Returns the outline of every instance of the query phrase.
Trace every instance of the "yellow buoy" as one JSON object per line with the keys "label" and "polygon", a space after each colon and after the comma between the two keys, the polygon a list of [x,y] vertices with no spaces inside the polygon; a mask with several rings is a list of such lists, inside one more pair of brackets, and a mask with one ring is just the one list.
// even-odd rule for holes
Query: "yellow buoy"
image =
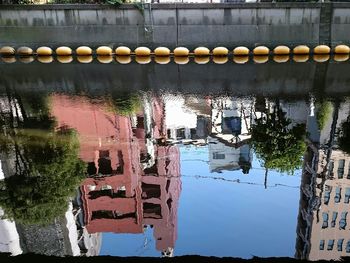
{"label": "yellow buoy", "polygon": [[350,49],[349,46],[345,45],[337,45],[334,49],[334,53],[339,54],[348,54],[350,53]]}
{"label": "yellow buoy", "polygon": [[140,64],[149,64],[151,61],[151,57],[149,56],[136,56],[136,62]]}
{"label": "yellow buoy", "polygon": [[30,63],[34,61],[34,57],[32,56],[27,55],[25,56],[21,56],[19,57],[19,61],[23,62],[21,63],[26,63],[26,64]]}
{"label": "yellow buoy", "polygon": [[115,54],[118,56],[129,56],[131,53],[131,49],[125,46],[120,46],[115,49]]}
{"label": "yellow buoy", "polygon": [[249,50],[248,48],[243,46],[239,46],[239,47],[234,48],[233,53],[236,56],[245,56],[249,55]]}
{"label": "yellow buoy", "polygon": [[96,54],[102,56],[107,56],[112,55],[113,51],[112,48],[111,48],[107,46],[100,46],[102,47],[98,47],[96,50]]}
{"label": "yellow buoy", "polygon": [[274,61],[278,63],[284,63],[288,61],[289,59],[289,55],[275,55],[273,58]]}
{"label": "yellow buoy", "polygon": [[309,55],[307,54],[295,54],[293,57],[293,59],[294,61],[299,63],[300,62],[307,62],[309,59]]}
{"label": "yellow buoy", "polygon": [[188,63],[189,62],[189,58],[185,56],[178,56],[174,58],[174,62],[177,64],[184,65]]}
{"label": "yellow buoy", "polygon": [[196,56],[194,59],[195,63],[200,64],[206,64],[210,61],[210,57],[208,56]]}
{"label": "yellow buoy", "polygon": [[12,63],[16,62],[16,58],[13,56],[4,56],[6,57],[2,57],[2,60],[6,63]]}
{"label": "yellow buoy", "polygon": [[15,49],[13,47],[7,46],[3,46],[5,47],[1,47],[0,50],[0,54],[3,55],[14,55],[15,53]]}
{"label": "yellow buoy", "polygon": [[159,64],[168,64],[170,61],[170,57],[164,56],[156,56],[155,58],[155,62]]}
{"label": "yellow buoy", "polygon": [[326,54],[315,54],[313,57],[314,61],[321,63],[324,62],[328,61],[330,59],[330,55]]}
{"label": "yellow buoy", "polygon": [[255,47],[253,51],[253,54],[256,55],[268,55],[269,53],[269,49],[265,46],[257,46],[259,47]]}
{"label": "yellow buoy", "polygon": [[107,64],[112,62],[113,60],[113,56],[111,55],[99,55],[98,54],[97,59],[100,63]]}
{"label": "yellow buoy", "polygon": [[295,47],[294,46],[293,53],[297,55],[302,55],[309,54],[310,52],[310,48],[308,46],[304,45],[299,45]]}
{"label": "yellow buoy", "polygon": [[279,46],[275,47],[273,51],[275,55],[288,55],[290,52],[290,48],[286,46]]}
{"label": "yellow buoy", "polygon": [[151,50],[149,48],[145,47],[139,47],[134,50],[136,51],[134,51],[136,56],[150,56],[151,52]]}
{"label": "yellow buoy", "polygon": [[225,47],[217,47],[212,50],[212,55],[215,56],[227,56],[228,54],[228,49]]}
{"label": "yellow buoy", "polygon": [[89,47],[85,46],[81,46],[76,49],[76,54],[79,56],[88,56],[92,55],[92,49]]}
{"label": "yellow buoy", "polygon": [[170,54],[170,50],[168,48],[164,47],[159,47],[154,50],[154,54],[157,56],[169,56]]}
{"label": "yellow buoy", "polygon": [[113,59],[112,55],[99,55],[98,54],[97,59],[100,63],[107,64],[112,62],[113,60]]}
{"label": "yellow buoy", "polygon": [[208,48],[204,47],[197,47],[194,51],[194,55],[197,56],[209,56],[210,54],[210,50]]}
{"label": "yellow buoy", "polygon": [[118,55],[120,56],[116,56],[116,61],[121,64],[127,64],[131,62],[131,58],[130,56],[122,55]]}
{"label": "yellow buoy", "polygon": [[349,54],[335,54],[334,56],[334,60],[338,62],[343,62],[348,60],[349,58]]}
{"label": "yellow buoy", "polygon": [[17,54],[21,56],[29,56],[33,54],[33,50],[31,48],[27,47],[21,47],[17,49]]}
{"label": "yellow buoy", "polygon": [[247,55],[243,56],[241,55],[237,56],[234,56],[233,61],[238,64],[244,64],[248,62],[249,60],[249,56]]}
{"label": "yellow buoy", "polygon": [[314,54],[329,54],[331,50],[330,47],[329,47],[325,45],[318,45],[320,46],[316,46],[313,51],[314,51]]}
{"label": "yellow buoy", "polygon": [[56,50],[56,54],[59,56],[68,56],[72,55],[72,49],[68,47],[64,46],[60,47],[59,46]]}
{"label": "yellow buoy", "polygon": [[217,64],[225,64],[228,60],[229,59],[225,56],[213,56],[213,62]]}
{"label": "yellow buoy", "polygon": [[90,55],[81,55],[77,56],[77,58],[78,62],[86,64],[87,63],[91,63],[93,61],[93,57]]}
{"label": "yellow buoy", "polygon": [[57,61],[61,63],[69,63],[73,61],[73,57],[70,55],[67,55],[63,56],[57,56]]}
{"label": "yellow buoy", "polygon": [[53,62],[53,57],[49,55],[39,55],[41,56],[37,56],[39,57],[37,58],[39,62],[44,63],[49,63]]}
{"label": "yellow buoy", "polygon": [[173,52],[174,56],[188,56],[189,54],[189,50],[187,48],[183,47],[178,47],[176,48],[175,48]]}
{"label": "yellow buoy", "polygon": [[253,59],[255,63],[260,64],[266,63],[268,61],[269,57],[266,55],[254,55]]}
{"label": "yellow buoy", "polygon": [[[36,51],[37,55],[42,56],[51,56],[52,54],[52,49],[50,47],[42,46],[44,47],[39,47]],[[44,61],[43,63],[45,63]]]}

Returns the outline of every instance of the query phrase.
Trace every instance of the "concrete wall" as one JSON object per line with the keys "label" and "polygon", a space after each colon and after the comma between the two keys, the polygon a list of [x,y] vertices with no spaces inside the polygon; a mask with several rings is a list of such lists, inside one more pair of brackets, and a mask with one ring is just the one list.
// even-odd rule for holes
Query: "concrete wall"
{"label": "concrete wall", "polygon": [[293,45],[302,44],[315,45],[319,43],[333,44],[350,42],[350,3],[250,3],[240,4],[235,4],[153,4],[151,9],[146,8],[143,15],[131,5],[127,5],[117,8],[107,5],[25,5],[18,6],[0,5],[0,45],[27,45],[34,47],[45,44],[55,47],[63,44],[73,47],[84,44],[94,47],[103,44],[112,46],[127,45],[133,48],[137,46],[144,45],[153,48],[157,46],[166,46],[170,48],[177,46],[185,46],[193,48],[201,44],[210,48],[221,45],[231,48],[238,45],[245,45],[249,47],[262,44],[272,47],[277,44],[284,44]]}

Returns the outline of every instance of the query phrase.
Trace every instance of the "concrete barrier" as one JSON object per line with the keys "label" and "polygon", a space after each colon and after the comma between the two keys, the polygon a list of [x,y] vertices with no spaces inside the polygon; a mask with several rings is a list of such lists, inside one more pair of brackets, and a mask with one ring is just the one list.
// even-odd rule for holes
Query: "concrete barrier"
{"label": "concrete barrier", "polygon": [[143,15],[131,5],[124,5],[118,8],[108,5],[14,5],[0,5],[0,46],[10,45],[16,48],[20,45],[30,46],[34,49],[44,44],[56,48],[63,45],[69,46],[74,49],[83,44],[96,49],[98,45],[115,45],[114,47],[124,45],[134,49],[139,46],[146,46],[153,49],[159,46],[165,46],[172,50],[179,46],[184,46],[192,50],[200,45],[212,49],[217,46],[224,46],[230,49],[242,45],[252,49],[261,44],[271,49],[280,44],[291,46],[303,44],[312,47],[322,44],[328,45],[332,48],[341,43],[348,44],[350,39],[350,3],[250,3],[236,4],[152,4],[151,8],[146,8]]}

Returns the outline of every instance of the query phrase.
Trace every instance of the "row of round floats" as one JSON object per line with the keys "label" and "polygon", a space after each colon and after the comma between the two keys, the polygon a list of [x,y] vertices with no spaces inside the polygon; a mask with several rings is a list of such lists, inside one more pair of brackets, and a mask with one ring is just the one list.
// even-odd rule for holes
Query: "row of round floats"
{"label": "row of round floats", "polygon": [[312,55],[315,62],[324,62],[329,60],[331,54],[334,54],[333,59],[339,62],[345,61],[349,59],[350,47],[346,45],[338,45],[333,49],[326,45],[319,45],[311,49],[305,45],[300,45],[291,49],[286,46],[278,46],[271,50],[265,46],[258,46],[251,50],[246,47],[241,46],[234,48],[231,53],[226,47],[217,47],[211,50],[205,47],[198,47],[191,52],[185,47],[177,47],[171,52],[167,47],[158,47],[152,52],[148,47],[138,47],[133,51],[129,48],[125,46],[119,46],[114,50],[107,46],[101,46],[94,50],[87,46],[81,46],[73,51],[70,47],[63,46],[58,48],[54,51],[49,47],[44,46],[36,49],[36,51],[28,47],[21,47],[16,50],[12,47],[6,46],[0,48],[0,54],[4,62],[11,63],[16,61],[16,55],[19,56],[19,61],[26,63],[34,61],[35,56],[41,63],[50,63],[54,61],[54,56],[60,63],[69,63],[73,61],[73,57],[75,54],[79,63],[89,63],[93,61],[95,55],[100,63],[111,63],[115,57],[116,61],[122,64],[126,64],[131,62],[134,55],[136,63],[147,64],[151,62],[153,56],[155,62],[161,64],[168,64],[173,56],[174,62],[178,64],[187,64],[192,56],[197,64],[205,64],[209,62],[211,57],[214,63],[221,64],[228,62],[228,56],[233,54],[233,61],[239,64],[243,64],[249,61],[249,58],[252,54],[254,63],[264,63],[268,61],[270,55],[273,55],[273,61],[280,63],[287,62],[292,54],[294,62],[305,62],[309,60],[309,56]]}

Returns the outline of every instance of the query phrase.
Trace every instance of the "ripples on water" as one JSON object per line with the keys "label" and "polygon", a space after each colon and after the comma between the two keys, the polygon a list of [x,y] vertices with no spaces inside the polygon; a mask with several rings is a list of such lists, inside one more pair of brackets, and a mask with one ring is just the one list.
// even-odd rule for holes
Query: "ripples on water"
{"label": "ripples on water", "polygon": [[242,258],[280,256],[314,259],[336,259],[350,253],[349,220],[350,181],[349,134],[350,122],[347,77],[343,74],[348,68],[347,64],[309,62],[298,67],[294,63],[280,64],[272,62],[264,65],[249,64],[245,65],[138,65],[134,64],[116,67],[103,65],[39,65],[1,65],[2,79],[0,83],[1,136],[0,211],[0,251],[15,254],[31,252],[50,255],[172,256],[193,254],[213,256],[230,256]]}

